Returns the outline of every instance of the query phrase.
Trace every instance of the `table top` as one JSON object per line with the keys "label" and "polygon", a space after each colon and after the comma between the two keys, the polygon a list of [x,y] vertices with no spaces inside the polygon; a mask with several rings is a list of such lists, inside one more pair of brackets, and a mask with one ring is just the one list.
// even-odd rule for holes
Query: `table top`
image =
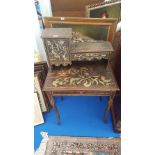
{"label": "table top", "polygon": [[106,70],[105,68],[105,64],[102,62],[86,62],[84,63],[80,62],[76,62],[72,64],[72,65],[64,67],[64,66],[52,68],[54,69],[52,71],[48,71],[48,73],[44,84],[43,91],[50,91],[55,92],[53,91],[59,92],[78,91],[84,91],[86,92],[93,91],[97,93],[98,92],[104,92],[115,91],[119,90],[119,89],[113,74],[109,65],[108,66]]}

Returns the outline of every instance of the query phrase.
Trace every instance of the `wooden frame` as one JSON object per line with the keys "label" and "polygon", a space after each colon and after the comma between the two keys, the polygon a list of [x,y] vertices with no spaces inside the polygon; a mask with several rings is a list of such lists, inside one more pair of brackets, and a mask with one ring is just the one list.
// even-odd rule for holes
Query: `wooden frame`
{"label": "wooden frame", "polygon": [[[111,1],[105,1],[101,3],[99,3],[88,5],[86,7],[86,17],[95,18],[104,18],[100,16],[102,15],[101,14],[104,12],[106,12],[107,18],[118,18],[118,20],[120,20],[121,12],[121,1],[119,0],[113,0]],[[109,11],[109,15],[108,13]]]}
{"label": "wooden frame", "polygon": [[34,126],[44,123],[44,121],[41,110],[39,103],[39,101],[37,93],[34,93]]}
{"label": "wooden frame", "polygon": [[34,72],[37,71],[44,71],[46,75],[48,71],[48,66],[46,61],[40,61],[42,62],[38,62],[34,63]]}
{"label": "wooden frame", "polygon": [[[37,75],[38,73],[38,78],[39,84],[41,88],[42,89],[44,82],[45,81],[48,70],[48,66],[46,61],[42,61],[34,63],[34,74],[36,74]],[[46,93],[44,92],[42,92],[45,100],[46,110],[42,112],[48,112],[49,110],[49,101]],[[40,104],[42,104],[41,102]]]}
{"label": "wooden frame", "polygon": [[45,28],[49,28],[54,26],[54,24],[57,25],[55,24],[63,25],[61,24],[66,25],[71,25],[70,27],[72,28],[72,25],[80,26],[85,26],[87,27],[92,26],[96,27],[99,26],[103,28],[107,29],[106,41],[110,41],[111,43],[113,42],[114,34],[116,30],[117,23],[117,19],[113,18],[104,19],[98,18],[89,18],[73,17],[44,17],[44,22]]}
{"label": "wooden frame", "polygon": [[46,61],[42,61],[40,62],[34,63],[34,73],[42,72],[41,73],[44,79],[45,80],[48,70],[47,62]]}
{"label": "wooden frame", "polygon": [[41,74],[40,72],[36,73],[34,75],[34,92],[37,93],[39,101],[39,102],[41,109],[42,112],[48,112],[49,110],[49,108],[46,102],[46,100],[44,92],[42,92],[42,88],[43,86]]}

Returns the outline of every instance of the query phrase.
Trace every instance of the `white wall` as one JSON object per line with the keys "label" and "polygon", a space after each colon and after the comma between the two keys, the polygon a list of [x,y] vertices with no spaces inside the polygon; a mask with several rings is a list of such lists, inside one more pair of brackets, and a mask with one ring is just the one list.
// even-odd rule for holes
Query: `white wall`
{"label": "white wall", "polygon": [[52,16],[52,10],[50,0],[39,0],[40,8],[41,8],[41,12],[43,17],[46,16]]}
{"label": "white wall", "polygon": [[[35,44],[34,48],[35,52],[39,52],[43,60],[47,60],[43,44],[42,40],[40,36],[41,36],[41,32],[42,30],[40,28],[38,19],[37,14],[36,12],[35,15],[34,19],[35,33]],[[46,16],[52,16],[52,11],[51,9],[50,0],[39,0],[41,12],[43,17]]]}

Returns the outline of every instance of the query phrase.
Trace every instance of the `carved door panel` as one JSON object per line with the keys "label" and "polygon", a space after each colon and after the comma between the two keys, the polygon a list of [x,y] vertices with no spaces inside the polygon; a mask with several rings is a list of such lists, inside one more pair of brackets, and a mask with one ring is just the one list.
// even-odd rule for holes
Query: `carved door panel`
{"label": "carved door panel", "polygon": [[67,39],[54,39],[49,38],[45,39],[45,45],[47,49],[47,53],[49,60],[50,65],[54,65],[52,64],[59,66],[60,64],[65,65],[71,64],[69,49],[69,41],[71,40]]}

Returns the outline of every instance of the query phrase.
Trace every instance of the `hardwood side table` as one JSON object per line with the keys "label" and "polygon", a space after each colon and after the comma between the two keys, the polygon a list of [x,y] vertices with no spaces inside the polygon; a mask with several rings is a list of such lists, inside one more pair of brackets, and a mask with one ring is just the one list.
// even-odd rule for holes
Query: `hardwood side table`
{"label": "hardwood side table", "polygon": [[47,94],[50,101],[50,103],[56,115],[58,120],[58,124],[60,124],[60,115],[53,98],[55,96],[109,96],[109,100],[107,104],[106,109],[104,113],[104,121],[105,123],[107,119],[107,115],[110,109],[110,108],[113,104],[113,99],[115,95],[115,92],[119,90],[118,86],[114,77],[111,69],[109,64],[105,70],[105,65],[103,62],[99,62],[95,61],[97,62],[77,62],[73,63],[71,66],[65,66],[54,67],[51,72],[51,70],[49,70],[45,81],[43,89]]}

